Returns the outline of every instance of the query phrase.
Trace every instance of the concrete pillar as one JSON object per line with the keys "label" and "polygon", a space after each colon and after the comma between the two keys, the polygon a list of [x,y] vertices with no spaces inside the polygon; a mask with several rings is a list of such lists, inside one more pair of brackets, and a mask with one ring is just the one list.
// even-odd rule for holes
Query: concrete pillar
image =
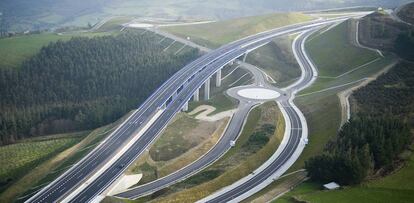
{"label": "concrete pillar", "polygon": [[166,103],[165,103],[159,108],[162,109],[166,109]]}
{"label": "concrete pillar", "polygon": [[210,77],[209,80],[208,78],[204,84],[204,100],[209,100],[210,96],[209,97],[210,91]]}
{"label": "concrete pillar", "polygon": [[188,102],[186,102],[182,109],[182,111],[185,111],[183,112],[188,111]]}
{"label": "concrete pillar", "polygon": [[243,56],[243,62],[247,61],[246,60],[248,52],[247,54],[246,52]]}
{"label": "concrete pillar", "polygon": [[216,74],[216,87],[220,87],[221,85],[221,81],[222,69],[219,69]]}
{"label": "concrete pillar", "polygon": [[193,97],[193,101],[197,102],[198,100],[199,102],[199,91],[201,90],[197,89],[194,94]]}

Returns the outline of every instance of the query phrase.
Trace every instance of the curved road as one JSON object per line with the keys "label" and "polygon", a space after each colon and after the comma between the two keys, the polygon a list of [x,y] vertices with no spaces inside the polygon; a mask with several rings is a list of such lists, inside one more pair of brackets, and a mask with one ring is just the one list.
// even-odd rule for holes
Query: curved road
{"label": "curved road", "polygon": [[[120,193],[114,196],[121,198],[135,199],[139,197],[147,195],[176,183],[200,171],[216,161],[222,156],[231,148],[230,141],[233,141],[237,139],[243,127],[248,114],[253,107],[265,101],[263,100],[259,100],[253,101],[241,98],[234,94],[236,96],[232,96],[239,100],[239,104],[237,110],[232,117],[224,133],[218,142],[205,154],[195,161],[175,172],[151,182],[128,190],[124,192]],[[247,68],[254,76],[254,85],[248,85],[251,86],[258,86],[264,84],[270,88],[275,88],[266,84],[266,79],[260,71],[252,66]],[[284,95],[279,98],[283,99]]]}
{"label": "curved road", "polygon": [[294,97],[295,93],[308,86],[312,83],[315,74],[310,61],[309,62],[302,48],[307,37],[314,32],[311,30],[300,36],[294,43],[296,53],[302,68],[302,75],[300,80],[286,89],[291,94],[291,98],[280,102],[281,106],[287,114],[289,118],[290,127],[290,135],[285,147],[277,157],[262,170],[251,175],[251,177],[235,185],[230,186],[219,193],[214,194],[206,198],[199,201],[200,202],[238,202],[255,193],[253,192],[249,192],[267,180],[272,179],[275,173],[287,164],[291,164],[295,161],[297,157],[294,157],[294,161],[290,159],[298,149],[304,134],[307,133],[307,124],[300,119],[301,112],[295,107],[292,101]]}
{"label": "curved road", "polygon": [[[125,191],[114,196],[121,198],[135,199],[152,193],[179,182],[203,169],[211,164],[221,157],[226,152],[230,149],[230,140],[236,140],[242,128],[242,125],[250,110],[254,106],[260,102],[253,102],[249,103],[246,101],[241,101],[240,110],[235,113],[225,133],[218,143],[207,153],[194,162],[175,172],[151,182]],[[299,142],[302,134],[302,124],[297,114],[289,104],[290,95],[294,92],[308,85],[312,78],[313,73],[308,74],[310,68],[306,68],[301,80],[293,86],[287,92],[288,96],[282,96],[277,100],[282,100],[281,103],[292,123],[292,130],[290,137],[294,137],[289,142],[286,148],[290,148],[295,149]],[[265,86],[269,88],[273,88],[273,86],[268,84],[262,73],[254,69],[256,68],[249,67],[248,69],[255,75],[256,83],[255,85]],[[289,158],[291,154],[282,153],[281,155],[285,158]],[[290,34],[297,31],[295,31],[283,33],[286,34]],[[248,66],[250,64],[244,64]]]}
{"label": "curved road", "polygon": [[[266,43],[272,38],[283,34],[302,31],[309,28],[336,21],[343,20],[343,19],[337,19],[323,20],[289,26],[254,35],[224,46],[199,58],[186,66],[175,74],[158,89],[121,125],[105,140],[83,159],[54,181],[32,197],[26,202],[54,202],[58,201],[85,202],[91,201],[95,197],[100,194],[114,182],[126,169],[154,140],[160,132],[191,97],[194,92],[203,85],[204,81],[208,79],[218,70],[229,62],[254,49]],[[105,164],[129,142],[138,134],[138,139],[128,147],[116,161],[107,168],[101,169]],[[91,181],[78,193],[73,193],[80,185],[84,185],[86,179]],[[154,115],[158,115],[155,122],[147,124]],[[143,132],[139,133],[146,124],[149,127]],[[89,179],[95,174],[97,177],[92,180]],[[73,195],[69,198],[66,198],[69,194]],[[169,104],[165,107],[163,107],[166,102]]]}

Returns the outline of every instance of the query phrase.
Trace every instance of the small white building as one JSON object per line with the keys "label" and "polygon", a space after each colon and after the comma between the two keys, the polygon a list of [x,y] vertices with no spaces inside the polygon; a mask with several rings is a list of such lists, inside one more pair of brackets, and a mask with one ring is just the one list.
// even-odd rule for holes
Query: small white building
{"label": "small white building", "polygon": [[340,185],[336,184],[338,183],[332,182],[324,185],[323,184],[324,189],[331,190],[339,189],[340,187]]}

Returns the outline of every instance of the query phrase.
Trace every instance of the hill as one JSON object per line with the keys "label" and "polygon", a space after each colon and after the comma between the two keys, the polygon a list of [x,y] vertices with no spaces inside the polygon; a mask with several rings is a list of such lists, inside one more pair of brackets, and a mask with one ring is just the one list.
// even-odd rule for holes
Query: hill
{"label": "hill", "polygon": [[401,57],[407,60],[414,61],[414,53],[412,50],[414,47],[414,27],[405,23],[394,20],[390,15],[386,13],[377,12],[364,17],[360,21],[360,25],[359,40],[363,45],[374,48],[379,49],[386,51],[390,51],[395,53]]}
{"label": "hill", "polygon": [[224,19],[268,13],[273,12],[318,9],[339,7],[369,5],[374,6],[393,7],[407,0],[329,0],[325,1],[315,0],[309,0],[304,3],[303,0],[227,0],[228,1],[216,0],[203,1],[195,0],[143,0],[139,1],[129,0],[61,0],[57,1],[47,0],[38,0],[34,1],[20,0],[2,0],[0,3],[0,11],[2,21],[0,30],[18,31],[22,31],[30,29],[41,29],[60,26],[76,25],[81,26],[85,26],[89,23],[93,24],[109,16],[117,16],[121,15],[176,19],[190,18],[205,19]]}
{"label": "hill", "polygon": [[[414,198],[414,184],[413,186],[414,174],[413,166],[414,162],[413,144],[407,148],[399,148],[398,151],[405,149],[405,151],[392,161],[393,167],[380,170],[375,172],[371,171],[370,175],[374,176],[359,185],[348,186],[340,190],[332,191],[320,191],[321,183],[310,182],[306,182],[287,194],[281,199],[275,202],[296,202],[300,201],[313,202],[368,202],[366,203],[375,202],[413,202]],[[409,125],[412,133],[413,125],[413,113],[414,109],[411,102],[414,96],[410,93],[413,91],[414,67],[413,63],[403,61],[396,66],[387,73],[381,76],[375,81],[360,89],[352,96],[353,100],[352,104],[358,111],[354,113],[361,113],[372,116],[370,118],[388,116],[385,118],[397,118]],[[352,134],[353,139],[358,138],[362,138],[364,134],[358,134],[362,131],[355,130]],[[384,144],[389,145],[397,144],[395,142],[389,142],[385,141]],[[364,127],[378,133],[375,128],[369,127]],[[347,144],[343,143],[337,147],[343,147]],[[386,147],[387,154],[388,153],[390,148]],[[385,133],[391,133],[388,129]],[[333,147],[333,144],[326,147]],[[353,147],[352,150],[357,150]]]}
{"label": "hill", "polygon": [[401,19],[411,24],[414,24],[414,2],[403,6],[399,11],[397,14]]}
{"label": "hill", "polygon": [[162,28],[166,31],[184,38],[189,37],[198,44],[209,47],[216,47],[242,38],[254,34],[275,28],[291,24],[293,24],[311,20],[313,18],[307,15],[300,13],[277,13],[275,14],[271,14],[240,18],[204,24],[168,27]]}
{"label": "hill", "polygon": [[164,50],[165,46],[157,43],[161,37],[156,35],[142,35],[136,32],[129,32],[113,36],[106,36],[90,38],[82,37],[73,38],[67,42],[62,41],[54,42],[43,48],[32,57],[24,61],[19,69],[0,69],[0,132],[0,144],[8,144],[25,137],[74,131],[94,128],[112,122],[144,101],[158,86],[186,64],[198,56],[197,50],[191,49],[176,55]]}

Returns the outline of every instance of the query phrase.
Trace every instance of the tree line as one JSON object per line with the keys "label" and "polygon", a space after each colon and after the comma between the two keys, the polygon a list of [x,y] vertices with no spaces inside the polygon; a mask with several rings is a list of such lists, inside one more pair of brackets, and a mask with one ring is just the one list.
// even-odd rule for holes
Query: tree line
{"label": "tree line", "polygon": [[123,115],[128,111],[139,106],[154,90],[179,69],[199,55],[195,48],[177,55],[163,52],[163,47],[157,43],[160,39],[153,35],[142,35],[132,32],[128,32],[119,35],[88,38],[77,37],[65,42],[59,41],[42,48],[36,55],[25,61],[19,69],[6,69],[0,70],[0,144],[8,144],[25,137],[88,129],[94,128],[112,122]]}
{"label": "tree line", "polygon": [[304,164],[312,180],[320,182],[327,182],[334,181],[344,185],[360,183],[373,175],[380,175],[385,174],[394,168],[399,155],[412,143],[412,134],[409,130],[413,127],[414,121],[414,104],[411,102],[414,101],[414,64],[407,62],[401,62],[388,73],[379,77],[378,79],[357,91],[353,94],[354,106],[358,109],[358,113],[347,123],[341,128],[336,138],[332,141],[328,142],[322,154],[311,158]]}

